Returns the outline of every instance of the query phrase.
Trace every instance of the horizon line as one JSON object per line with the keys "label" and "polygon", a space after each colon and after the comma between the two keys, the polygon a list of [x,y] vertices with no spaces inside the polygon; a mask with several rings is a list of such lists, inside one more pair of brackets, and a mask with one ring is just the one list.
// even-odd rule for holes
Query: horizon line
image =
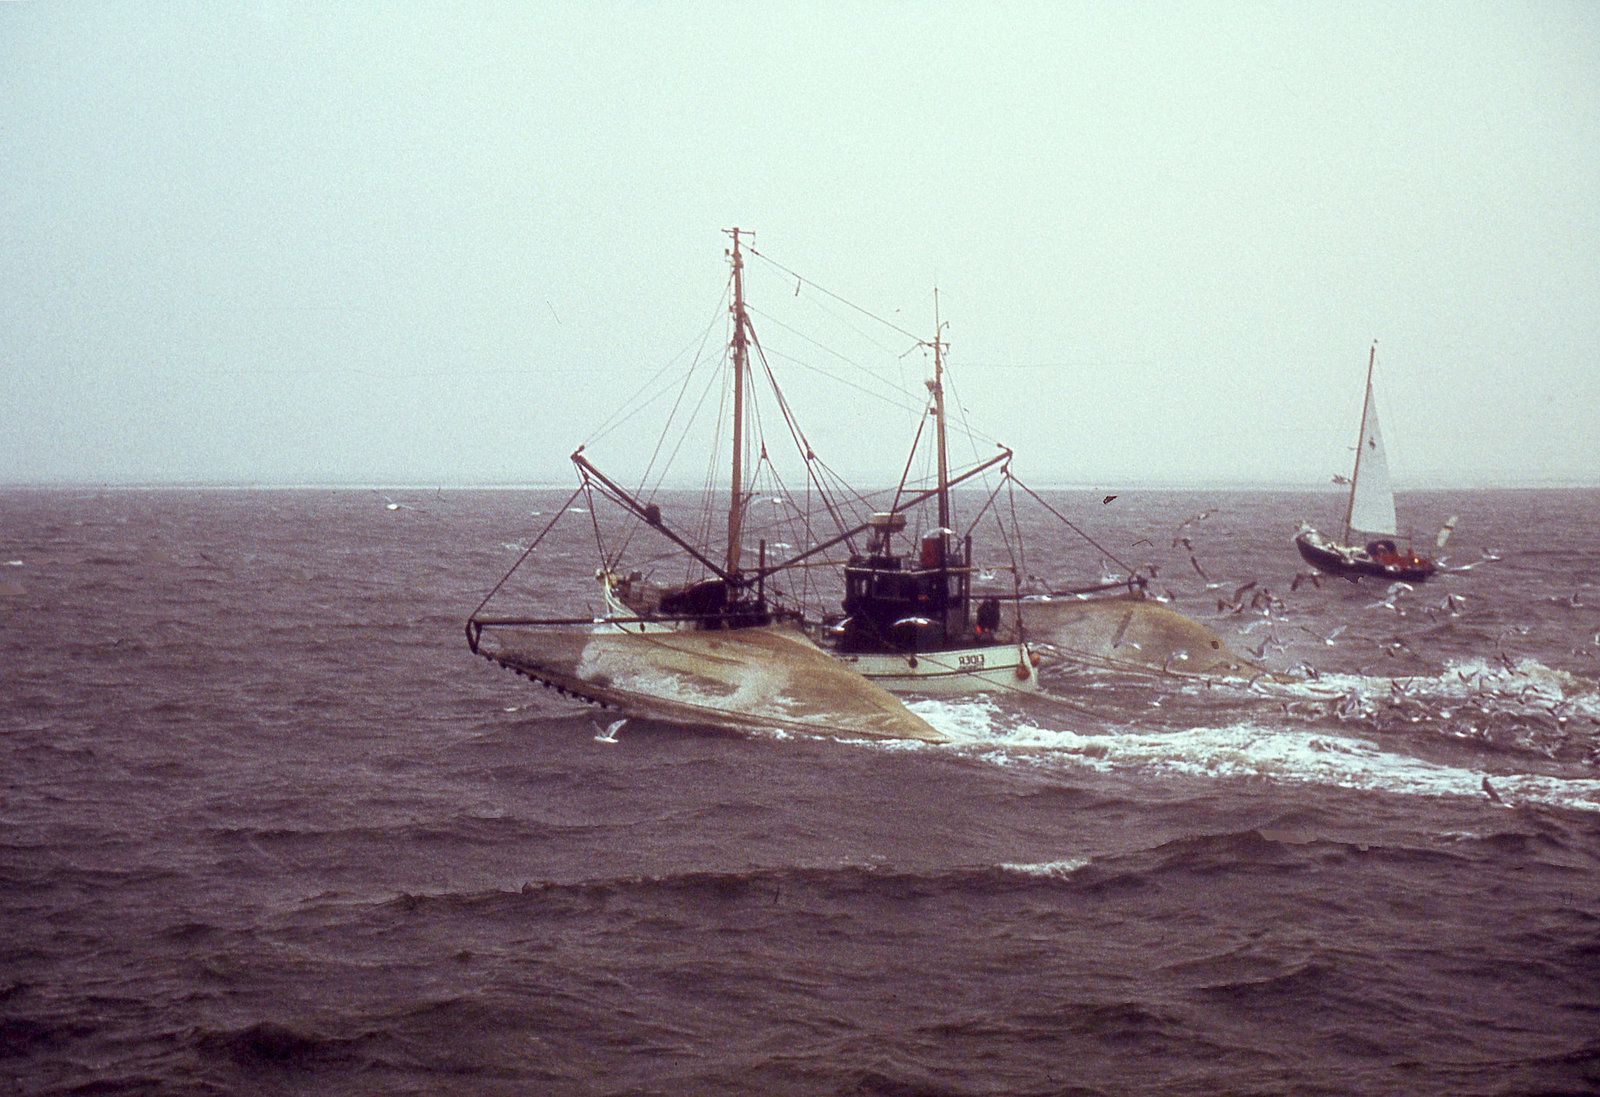
{"label": "horizon line", "polygon": [[[399,479],[392,481],[334,480],[139,480],[60,479],[27,481],[0,481],[0,491],[102,490],[107,491],[209,490],[221,491],[278,490],[398,491],[571,490],[575,485],[570,481],[459,480],[431,480]],[[1313,485],[1286,480],[1200,478],[1186,480],[1134,477],[1108,477],[1095,480],[1076,479],[1031,483],[1037,490],[1098,492],[1110,489],[1160,491],[1270,491],[1337,494],[1345,486],[1329,482]],[[1395,491],[1600,490],[1600,478],[1552,477],[1476,477],[1456,479],[1422,478],[1412,484],[1396,485]],[[703,491],[704,484],[658,484],[659,491]]]}

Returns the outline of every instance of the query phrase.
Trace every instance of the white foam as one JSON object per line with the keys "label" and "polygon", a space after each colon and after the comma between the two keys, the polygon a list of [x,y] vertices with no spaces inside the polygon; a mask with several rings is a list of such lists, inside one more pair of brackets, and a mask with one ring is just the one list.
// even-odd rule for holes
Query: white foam
{"label": "white foam", "polygon": [[[1263,725],[1252,720],[1173,731],[1147,731],[1134,728],[1088,733],[1046,726],[1006,715],[983,701],[914,701],[915,712],[952,739],[954,745],[995,766],[1031,765],[1049,768],[1083,768],[1105,773],[1136,773],[1168,778],[1264,781],[1416,796],[1485,798],[1483,771],[1431,762],[1389,750],[1372,741],[1319,730]],[[1493,773],[1493,783],[1505,804],[1532,803],[1600,812],[1600,780],[1531,774]]]}
{"label": "white foam", "polygon": [[966,743],[993,739],[1003,718],[999,708],[987,695],[980,694],[969,698],[955,699],[924,698],[907,700],[905,704],[908,709],[953,742]]}
{"label": "white foam", "polygon": [[1036,878],[1065,879],[1091,863],[1086,859],[1070,859],[1057,861],[1037,863],[1003,863],[998,866],[1003,871]]}
{"label": "white foam", "polygon": [[1600,686],[1595,682],[1559,669],[1549,667],[1534,659],[1525,658],[1510,664],[1495,661],[1473,660],[1449,664],[1440,677],[1427,681],[1439,683],[1439,688],[1455,696],[1470,696],[1490,692],[1516,694],[1521,703],[1550,704],[1569,702],[1587,715],[1600,716]]}

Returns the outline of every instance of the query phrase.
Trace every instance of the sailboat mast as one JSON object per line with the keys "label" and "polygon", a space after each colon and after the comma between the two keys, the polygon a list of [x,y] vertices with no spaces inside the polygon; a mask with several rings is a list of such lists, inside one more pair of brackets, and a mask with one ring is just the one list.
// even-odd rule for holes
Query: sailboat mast
{"label": "sailboat mast", "polygon": [[743,497],[743,389],[748,357],[747,334],[748,321],[743,298],[743,262],[739,246],[740,230],[736,227],[728,231],[732,237],[731,259],[733,274],[733,299],[730,307],[734,327],[732,343],[734,372],[732,421],[733,433],[732,462],[727,541],[727,572],[732,576],[739,571],[741,549]]}
{"label": "sailboat mast", "polygon": [[1375,360],[1376,341],[1374,341],[1369,354],[1369,360],[1356,453],[1356,457],[1352,475],[1345,522],[1344,543],[1350,543],[1354,506],[1367,434],[1367,420],[1372,398],[1372,379]]}

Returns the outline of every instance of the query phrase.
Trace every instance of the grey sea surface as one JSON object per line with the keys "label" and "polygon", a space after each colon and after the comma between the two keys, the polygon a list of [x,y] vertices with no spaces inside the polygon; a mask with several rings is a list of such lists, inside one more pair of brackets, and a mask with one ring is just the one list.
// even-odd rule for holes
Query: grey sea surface
{"label": "grey sea surface", "polygon": [[[632,719],[605,742],[610,716],[509,675],[467,652],[462,622],[567,493],[532,491],[0,490],[0,1092],[30,1094],[1580,1094],[1600,1089],[1600,491],[1408,493],[1399,508],[1422,538],[1459,513],[1444,575],[1412,589],[1305,579],[1290,539],[1301,517],[1332,524],[1331,493],[1187,492],[1057,493],[1050,498],[1120,556],[1158,568],[1151,591],[1295,681],[1216,683],[1119,676],[1047,663],[1044,682],[1069,705],[981,699],[911,701],[953,743],[928,745],[717,733]],[[523,598],[579,608],[594,602],[592,550],[578,538],[550,543]],[[1029,553],[1040,574],[1096,578],[1104,561],[1094,549],[1048,536]]]}

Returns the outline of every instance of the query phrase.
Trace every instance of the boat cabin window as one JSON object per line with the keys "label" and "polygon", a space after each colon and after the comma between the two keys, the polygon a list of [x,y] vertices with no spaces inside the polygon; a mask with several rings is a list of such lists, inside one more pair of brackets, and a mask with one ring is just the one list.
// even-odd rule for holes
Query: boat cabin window
{"label": "boat cabin window", "polygon": [[960,596],[959,576],[950,576],[945,595],[941,597],[940,575],[936,574],[874,571],[870,573],[849,575],[847,581],[847,598],[853,604],[866,600],[905,605],[940,605]]}

